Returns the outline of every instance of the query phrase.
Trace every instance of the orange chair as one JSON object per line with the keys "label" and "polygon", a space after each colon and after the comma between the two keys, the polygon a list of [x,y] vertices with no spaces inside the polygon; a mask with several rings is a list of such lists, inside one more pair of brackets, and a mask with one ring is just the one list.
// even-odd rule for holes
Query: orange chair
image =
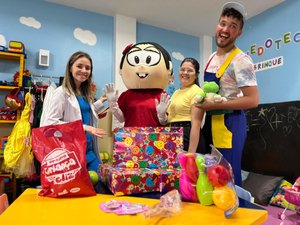
{"label": "orange chair", "polygon": [[0,179],[3,178],[1,179],[8,178],[9,180],[9,190],[5,190],[6,193],[11,193],[12,195],[12,201],[14,201],[16,199],[17,195],[17,181],[15,176],[14,173],[8,172],[1,172],[0,170]]}
{"label": "orange chair", "polygon": [[8,200],[7,194],[5,193],[3,193],[0,197],[0,215],[7,209],[9,205]]}

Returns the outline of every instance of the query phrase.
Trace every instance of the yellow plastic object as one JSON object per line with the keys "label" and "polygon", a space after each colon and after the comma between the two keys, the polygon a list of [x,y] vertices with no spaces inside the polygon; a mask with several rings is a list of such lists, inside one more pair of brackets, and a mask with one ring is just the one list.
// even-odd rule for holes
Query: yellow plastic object
{"label": "yellow plastic object", "polygon": [[234,190],[228,187],[229,186],[224,186],[222,187],[215,187],[215,188],[212,193],[212,198],[215,205],[220,208],[224,210],[227,210],[234,207],[236,203],[236,196]]}
{"label": "yellow plastic object", "polygon": [[229,130],[228,129],[225,124],[225,115],[223,114],[219,115],[212,115],[212,129],[213,145],[217,148],[232,148],[232,132]]}
{"label": "yellow plastic object", "polygon": [[24,52],[24,44],[22,42],[16,41],[10,41],[9,44],[8,51],[13,52],[17,52],[21,53]]}

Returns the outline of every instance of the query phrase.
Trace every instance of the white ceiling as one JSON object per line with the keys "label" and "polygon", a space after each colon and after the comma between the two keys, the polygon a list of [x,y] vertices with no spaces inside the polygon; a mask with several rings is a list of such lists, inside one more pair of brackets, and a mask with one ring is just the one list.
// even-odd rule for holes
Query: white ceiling
{"label": "white ceiling", "polygon": [[[89,11],[106,15],[113,16],[118,14],[136,18],[138,22],[162,28],[196,36],[205,35],[213,36],[216,24],[217,24],[222,6],[222,5],[229,0],[48,0],[46,1]],[[285,0],[236,0],[244,5],[248,14],[247,18],[250,18],[284,1]]]}

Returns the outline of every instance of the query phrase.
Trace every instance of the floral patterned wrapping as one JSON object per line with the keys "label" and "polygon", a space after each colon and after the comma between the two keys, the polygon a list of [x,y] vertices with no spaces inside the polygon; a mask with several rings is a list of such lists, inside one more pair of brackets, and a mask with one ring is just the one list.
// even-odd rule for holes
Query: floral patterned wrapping
{"label": "floral patterned wrapping", "polygon": [[113,165],[114,167],[133,168],[148,168],[152,169],[159,168],[166,168],[170,169],[174,168],[178,168],[179,165],[177,159],[177,155],[180,149],[183,149],[183,129],[180,127],[125,127],[127,128],[117,129],[114,132],[114,142]]}
{"label": "floral patterned wrapping", "polygon": [[106,164],[102,164],[99,168],[99,172],[101,179],[108,187],[112,192],[116,196],[136,194],[140,193],[155,192],[166,192],[170,190],[177,189],[179,188],[179,178],[181,173],[180,169],[152,169],[128,168],[124,168],[120,167],[114,168],[110,165]]}
{"label": "floral patterned wrapping", "polygon": [[183,129],[180,127],[125,127],[127,128],[117,129],[114,132],[114,148],[112,165],[106,164],[101,164],[99,168],[99,175],[101,179],[116,196],[152,192],[167,192],[167,191],[179,188],[179,179],[181,172],[177,157],[178,153],[183,147]]}

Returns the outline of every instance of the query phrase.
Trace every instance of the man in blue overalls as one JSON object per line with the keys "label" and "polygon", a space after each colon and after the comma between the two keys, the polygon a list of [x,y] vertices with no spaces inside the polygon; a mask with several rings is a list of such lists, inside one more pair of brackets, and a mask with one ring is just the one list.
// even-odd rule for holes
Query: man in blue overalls
{"label": "man in blue overalls", "polygon": [[205,101],[201,104],[197,104],[197,107],[207,111],[207,114],[203,134],[208,145],[212,144],[222,153],[225,158],[232,166],[234,176],[235,184],[241,186],[242,181],[241,176],[241,163],[242,153],[246,138],[246,118],[243,110],[246,109],[257,107],[259,100],[256,78],[252,61],[250,57],[235,46],[235,40],[242,34],[242,30],[246,13],[244,7],[240,3],[230,2],[223,5],[223,10],[216,28],[215,35],[217,51],[212,54],[205,68],[204,81],[214,81],[220,86],[219,94],[227,100],[221,102]]}

